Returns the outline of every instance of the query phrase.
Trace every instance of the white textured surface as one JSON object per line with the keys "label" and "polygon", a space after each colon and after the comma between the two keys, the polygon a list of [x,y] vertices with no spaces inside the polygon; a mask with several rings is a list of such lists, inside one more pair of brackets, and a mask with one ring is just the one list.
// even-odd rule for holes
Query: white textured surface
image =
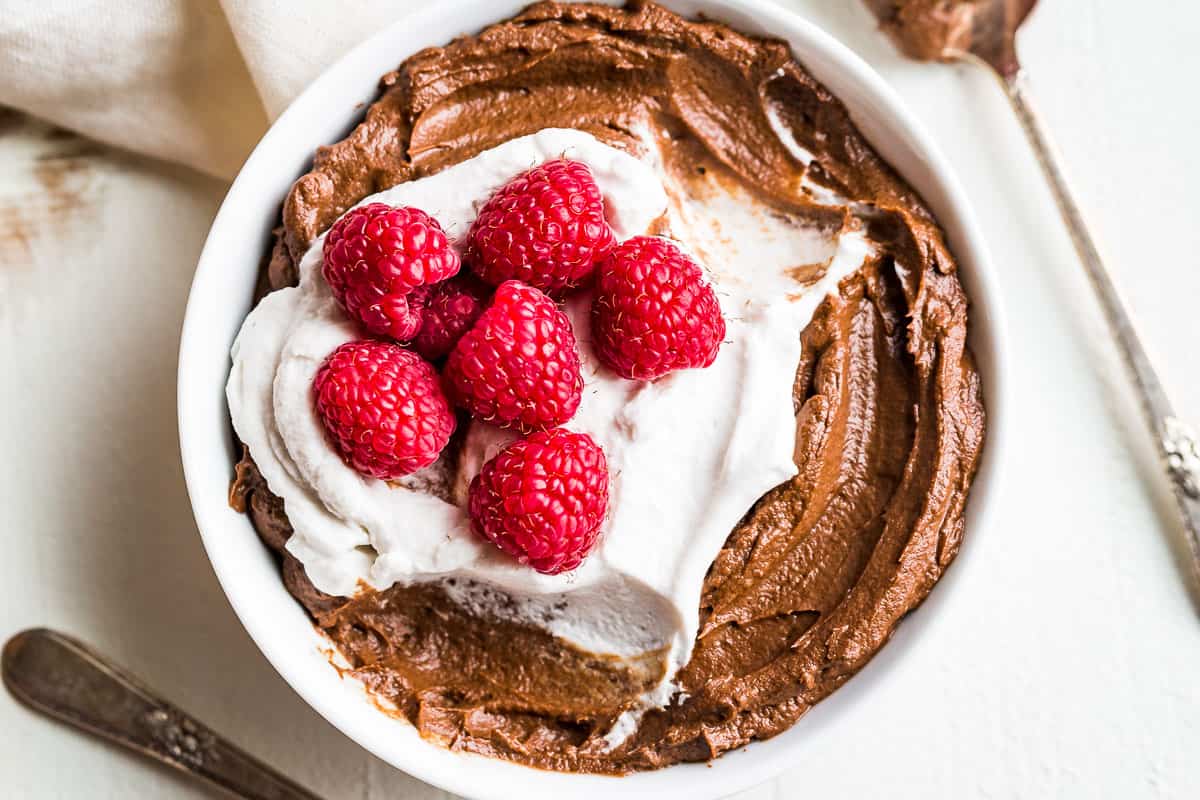
{"label": "white textured surface", "polygon": [[[985,563],[896,662],[882,656],[872,700],[841,714],[794,771],[739,798],[1190,797],[1200,796],[1200,620],[1189,604],[1174,557],[1180,538],[1114,355],[1038,172],[999,93],[986,77],[965,69],[904,63],[870,30],[867,15],[849,0],[794,0],[788,3],[841,38],[879,69],[923,118],[964,182],[988,236],[1010,313],[1015,370],[1014,438],[1001,506],[974,559]],[[173,391],[176,336],[191,268],[223,187],[183,172],[104,153],[76,154],[78,143],[9,132],[0,138],[0,458],[0,507],[6,510],[0,635],[46,623],[90,640],[234,739],[331,798],[444,798],[375,760],[332,729],[288,690],[253,647],[222,598],[196,537],[177,464]],[[1200,418],[1200,376],[1195,371],[1197,264],[1200,164],[1193,150],[1200,119],[1192,84],[1200,69],[1200,8],[1174,0],[1124,4],[1058,0],[1037,11],[1022,42],[1036,94],[1100,241],[1185,416]],[[26,798],[208,797],[203,789],[34,716],[0,695],[0,795]],[[66,151],[73,168],[56,171],[35,155]],[[44,192],[49,180],[80,196],[76,205]],[[1152,225],[1172,230],[1170,238],[1145,235]]]}

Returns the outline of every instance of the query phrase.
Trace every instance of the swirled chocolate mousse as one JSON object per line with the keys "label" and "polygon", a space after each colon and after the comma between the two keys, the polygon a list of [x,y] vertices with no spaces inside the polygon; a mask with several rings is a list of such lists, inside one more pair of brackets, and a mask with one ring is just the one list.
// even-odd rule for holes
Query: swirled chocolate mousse
{"label": "swirled chocolate mousse", "polygon": [[227,394],[244,451],[231,494],[281,561],[284,582],[333,645],[337,668],[363,685],[376,703],[445,747],[563,771],[622,773],[705,759],[785,730],[864,666],[952,563],[964,533],[964,508],[985,436],[980,379],[966,344],[969,305],[941,231],[920,198],[871,148],[840,103],[776,40],[746,36],[718,22],[686,20],[650,2],[616,6],[544,2],[472,36],[414,54],[381,80],[381,95],[345,140],[320,149],[290,192],[264,274],[264,294],[238,336]]}

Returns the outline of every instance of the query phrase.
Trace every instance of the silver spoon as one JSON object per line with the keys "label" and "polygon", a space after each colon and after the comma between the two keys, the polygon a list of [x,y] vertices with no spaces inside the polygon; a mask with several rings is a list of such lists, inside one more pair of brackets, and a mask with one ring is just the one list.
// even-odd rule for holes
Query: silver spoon
{"label": "silver spoon", "polygon": [[321,799],[220,737],[198,721],[161,698],[138,681],[78,641],[47,629],[30,629],[17,634],[5,644],[0,662],[4,684],[15,698],[27,706],[80,729],[102,737],[195,776],[235,796],[255,800],[317,800]]}
{"label": "silver spoon", "polygon": [[1171,483],[1190,548],[1193,571],[1200,577],[1200,442],[1196,430],[1178,417],[1137,335],[1131,319],[1107,271],[1072,194],[1048,134],[1032,106],[1028,80],[1016,53],[1016,32],[1032,11],[1038,0],[959,0],[949,3],[924,0],[866,0],[906,54],[918,58],[971,63],[986,69],[998,78],[1036,156],[1134,384],[1147,423]]}

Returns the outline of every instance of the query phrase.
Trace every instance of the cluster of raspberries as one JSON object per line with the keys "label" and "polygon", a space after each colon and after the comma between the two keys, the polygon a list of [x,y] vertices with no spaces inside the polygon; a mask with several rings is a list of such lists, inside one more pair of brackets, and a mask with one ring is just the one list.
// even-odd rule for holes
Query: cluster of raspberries
{"label": "cluster of raspberries", "polygon": [[677,369],[709,367],[726,333],[720,306],[700,267],[668,239],[640,235],[619,243],[605,218],[603,198],[588,166],[558,158],[519,174],[486,201],[469,231],[461,259],[437,221],[421,209],[374,203],[353,209],[335,223],[324,241],[322,273],[339,305],[371,336],[341,345],[325,359],[313,382],[315,406],[330,439],[344,460],[360,474],[391,481],[433,464],[456,428],[456,407],[487,423],[516,430],[524,435],[486,463],[470,485],[468,507],[473,529],[524,564],[549,575],[576,568],[593,546],[607,510],[609,476],[604,452],[589,435],[564,429],[579,407],[583,385],[576,335],[559,302],[580,287],[592,288],[591,337],[598,359],[627,380],[653,380]]}

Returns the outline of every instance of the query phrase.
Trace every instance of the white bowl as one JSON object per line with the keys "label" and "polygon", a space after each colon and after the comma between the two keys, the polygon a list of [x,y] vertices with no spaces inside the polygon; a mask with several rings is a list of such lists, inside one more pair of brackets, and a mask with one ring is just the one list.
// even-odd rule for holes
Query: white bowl
{"label": "white bowl", "polygon": [[808,21],[762,0],[659,0],[686,17],[701,14],[751,34],[766,34],[787,40],[800,61],[845,102],[864,134],[925,198],[947,233],[973,306],[969,339],[983,376],[989,421],[984,459],[969,500],[966,541],[956,563],[925,604],[902,625],[881,656],[789,731],[727,755],[710,764],[686,764],[620,778],[544,772],[478,756],[453,753],[421,739],[412,727],[377,710],[354,682],[342,680],[322,652],[322,641],[303,610],[285,590],[275,561],[256,536],[247,517],[232,510],[226,502],[232,466],[238,457],[223,391],[230,365],[229,348],[250,306],[259,266],[281,203],[292,182],[304,172],[316,147],[341,139],[358,119],[357,105],[375,99],[378,78],[417,50],[472,32],[517,13],[530,0],[461,0],[440,3],[405,17],[354,49],[316,80],[273,125],[246,162],[217,215],[196,270],[183,329],[179,362],[178,407],[183,468],[196,520],[217,577],[247,631],[282,677],[315,709],[353,740],[399,769],[446,790],[475,798],[606,798],[618,790],[624,798],[688,797],[692,800],[721,797],[769,779],[785,768],[803,763],[806,739],[820,734],[824,722],[872,691],[875,676],[904,650],[939,606],[955,593],[970,570],[974,540],[985,534],[985,511],[998,492],[996,467],[1004,461],[1007,385],[999,295],[985,255],[985,247],[960,186],[927,135],[885,82],[852,52]]}

